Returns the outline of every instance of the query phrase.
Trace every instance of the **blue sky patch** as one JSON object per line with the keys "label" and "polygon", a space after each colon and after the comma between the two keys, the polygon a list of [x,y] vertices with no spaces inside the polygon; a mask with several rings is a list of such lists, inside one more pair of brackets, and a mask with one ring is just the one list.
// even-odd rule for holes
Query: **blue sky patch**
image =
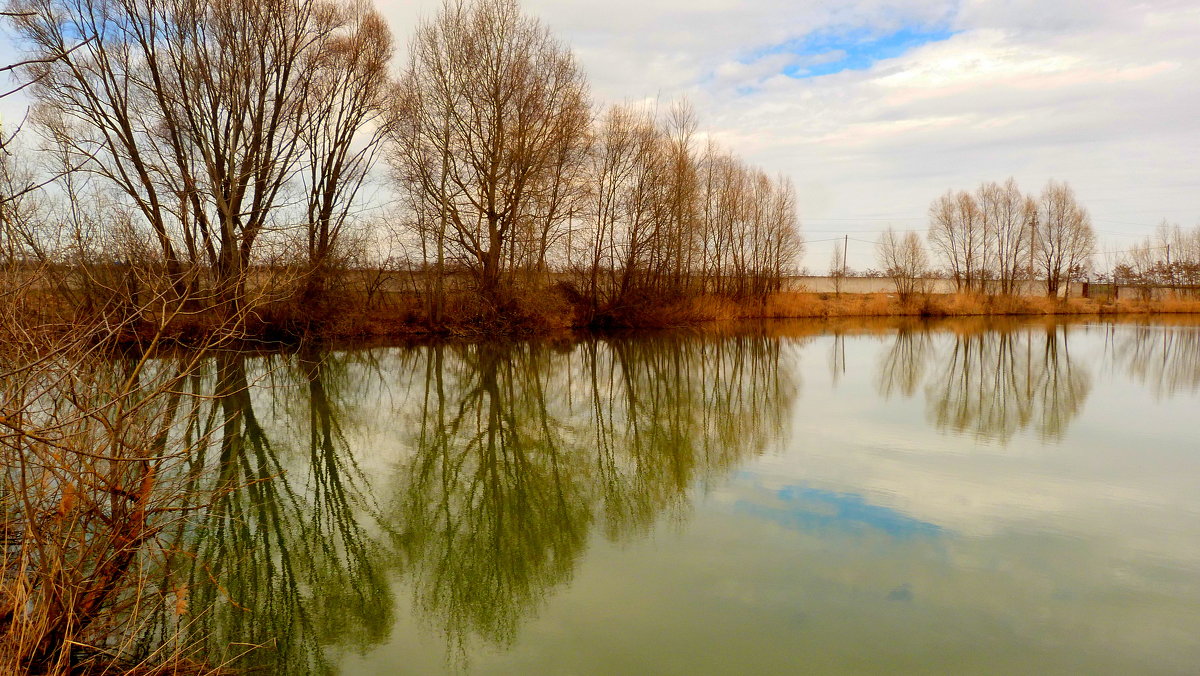
{"label": "blue sky patch", "polygon": [[755,55],[755,59],[772,54],[793,54],[800,58],[782,70],[783,74],[795,78],[809,78],[832,74],[848,70],[863,70],[882,60],[899,56],[922,45],[947,40],[957,32],[944,28],[932,28],[911,26],[884,35],[867,29],[858,29],[847,31],[817,31],[799,39],[770,48]]}

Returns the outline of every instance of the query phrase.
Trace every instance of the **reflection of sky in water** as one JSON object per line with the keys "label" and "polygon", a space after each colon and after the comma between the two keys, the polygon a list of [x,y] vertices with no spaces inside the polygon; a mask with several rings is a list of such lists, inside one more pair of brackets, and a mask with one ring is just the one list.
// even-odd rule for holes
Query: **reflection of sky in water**
{"label": "reflection of sky in water", "polygon": [[774,504],[766,504],[743,498],[734,503],[734,512],[774,522],[787,528],[808,531],[833,531],[852,534],[876,531],[898,538],[941,535],[944,531],[939,526],[910,517],[894,509],[868,503],[863,496],[849,493],[840,493],[792,484],[770,494]]}
{"label": "reflection of sky in water", "polygon": [[[414,450],[423,416],[423,370],[398,358],[425,359],[427,352],[378,351],[387,385],[347,399],[349,445],[382,506],[410,505],[384,521],[411,529],[415,514],[432,518],[391,579],[396,601],[389,637],[361,658],[346,656],[345,673],[434,673],[447,669],[438,619],[458,611],[472,671],[493,673],[1184,673],[1200,659],[1200,459],[1196,451],[1197,344],[1184,333],[1164,342],[1162,329],[1085,327],[1051,331],[1040,325],[1003,335],[947,332],[821,336],[772,356],[772,340],[706,344],[636,341],[600,347],[598,368],[582,348],[529,358],[499,353],[487,379],[475,361],[446,358],[447,412],[474,406],[446,449]],[[512,416],[507,439],[525,439],[526,448],[492,457],[469,445],[485,422]],[[505,620],[504,642],[479,639],[477,618]],[[1158,368],[1168,346],[1176,368]],[[376,382],[353,372],[346,383]],[[306,455],[291,457],[300,476]]]}

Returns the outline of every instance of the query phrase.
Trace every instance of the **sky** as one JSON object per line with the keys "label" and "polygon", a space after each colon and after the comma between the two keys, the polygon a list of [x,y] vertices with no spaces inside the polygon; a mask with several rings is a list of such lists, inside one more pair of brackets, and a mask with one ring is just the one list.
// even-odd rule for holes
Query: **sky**
{"label": "sky", "polygon": [[[929,203],[948,189],[974,189],[981,181],[1015,178],[1025,192],[1039,192],[1048,179],[1067,180],[1092,215],[1103,251],[1125,250],[1164,219],[1189,227],[1200,222],[1200,5],[1193,0],[1133,3],[1110,0],[915,0],[903,3],[881,0],[524,0],[524,11],[541,19],[573,49],[587,72],[597,104],[688,96],[698,112],[702,127],[749,162],[791,177],[798,189],[801,226],[810,243],[804,265],[814,272],[827,271],[834,238],[849,234],[848,263],[858,269],[875,265],[873,242],[884,228],[925,231]],[[437,11],[439,0],[389,1],[376,2],[397,35],[400,55],[416,21]]]}
{"label": "sky", "polygon": [[[885,227],[925,232],[929,202],[949,189],[972,189],[983,181],[1014,177],[1026,192],[1039,192],[1048,179],[1067,180],[1092,215],[1104,252],[1126,250],[1164,219],[1189,227],[1200,223],[1200,5],[1193,0],[1133,3],[1113,0],[849,0],[523,0],[524,11],[546,23],[575,52],[588,75],[596,104],[688,97],[699,115],[702,129],[749,162],[791,178],[798,188],[801,225],[809,244],[804,265],[816,274],[827,271],[835,237],[849,236],[848,265],[858,269],[875,266],[873,241]],[[436,13],[441,0],[375,0],[397,37],[397,69],[417,21]],[[11,46],[0,40],[0,60],[12,54]],[[12,118],[15,101],[5,101],[3,113]],[[1112,254],[1097,259],[1107,268]]]}

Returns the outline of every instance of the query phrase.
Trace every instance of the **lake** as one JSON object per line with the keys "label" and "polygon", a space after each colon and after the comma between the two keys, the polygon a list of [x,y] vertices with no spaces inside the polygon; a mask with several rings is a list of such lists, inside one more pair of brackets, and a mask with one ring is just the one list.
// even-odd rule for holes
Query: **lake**
{"label": "lake", "polygon": [[145,642],[201,638],[210,656],[273,673],[685,674],[902,673],[1005,674],[1185,674],[1200,670],[1200,319],[1132,322],[961,319],[767,323],[710,330],[519,342],[312,350],[291,354],[218,354],[189,385],[197,394],[223,393],[176,427],[200,449],[187,470],[215,496],[166,547],[164,586],[177,589],[178,606],[147,627]]}

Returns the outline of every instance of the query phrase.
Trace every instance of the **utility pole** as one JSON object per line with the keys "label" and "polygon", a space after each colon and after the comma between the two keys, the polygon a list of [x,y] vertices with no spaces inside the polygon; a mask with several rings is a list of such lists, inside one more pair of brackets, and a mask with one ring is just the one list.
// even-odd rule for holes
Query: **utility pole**
{"label": "utility pole", "polygon": [[847,264],[848,240],[848,234],[845,236],[843,248],[843,255],[842,276],[846,275]]}

